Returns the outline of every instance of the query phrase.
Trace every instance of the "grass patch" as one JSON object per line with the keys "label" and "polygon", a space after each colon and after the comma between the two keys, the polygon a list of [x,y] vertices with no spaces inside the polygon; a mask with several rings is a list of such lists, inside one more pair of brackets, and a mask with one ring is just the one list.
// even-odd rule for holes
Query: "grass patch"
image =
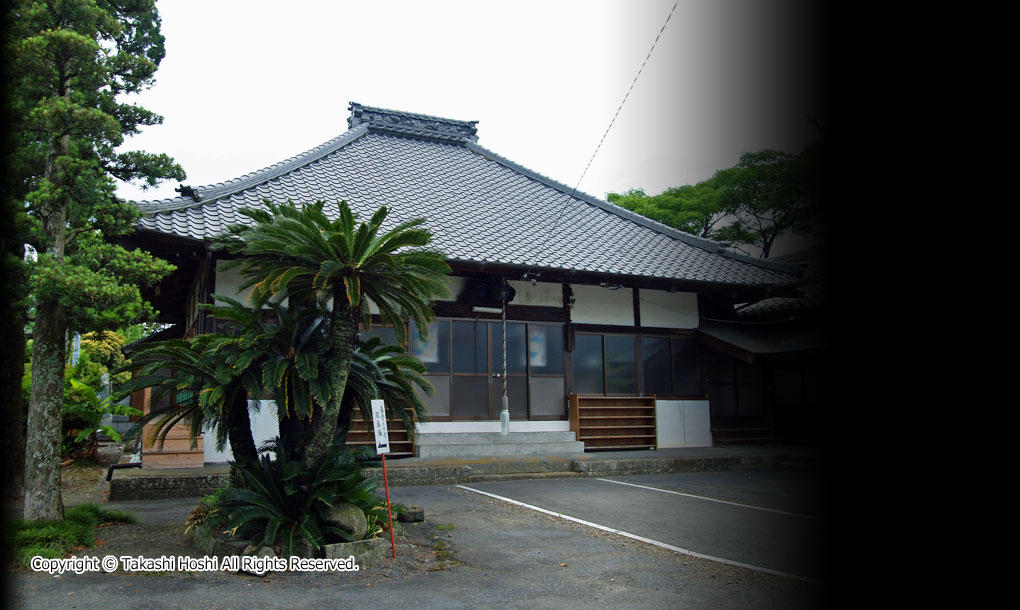
{"label": "grass patch", "polygon": [[32,557],[60,558],[71,554],[81,547],[94,548],[96,529],[101,525],[112,523],[133,523],[136,519],[129,513],[106,509],[94,504],[83,504],[66,509],[64,520],[35,522],[22,519],[9,520],[4,526],[5,553],[8,560],[23,568],[29,567]]}

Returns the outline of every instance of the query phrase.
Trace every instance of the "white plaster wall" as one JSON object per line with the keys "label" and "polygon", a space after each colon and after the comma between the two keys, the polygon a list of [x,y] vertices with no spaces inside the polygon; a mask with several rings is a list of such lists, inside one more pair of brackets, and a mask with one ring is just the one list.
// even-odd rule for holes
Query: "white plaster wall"
{"label": "white plaster wall", "polygon": [[657,448],[708,447],[712,446],[712,441],[709,414],[709,402],[704,400],[656,400]]}
{"label": "white plaster wall", "polygon": [[[231,297],[245,304],[250,289],[240,292],[240,287],[242,279],[237,268],[225,270],[221,268],[231,261],[218,260],[215,280],[214,293],[220,295]],[[217,300],[217,303],[222,303],[222,301]]]}
{"label": "white plaster wall", "polygon": [[[279,435],[278,419],[274,400],[260,400],[258,413],[251,413],[253,438],[256,448]],[[222,452],[216,450],[214,435],[210,432],[204,432],[204,461],[208,463],[222,463],[233,459],[229,442],[228,440]]]}
{"label": "white plaster wall", "polygon": [[640,289],[639,294],[639,302],[641,323],[642,327],[656,327],[686,329],[698,328],[698,308],[697,295],[693,293],[680,292],[672,293],[664,291]]}
{"label": "white plaster wall", "polygon": [[[229,296],[243,303],[247,304],[247,297],[251,290],[250,288],[240,293],[240,287],[243,280],[237,268],[223,270],[221,267],[230,261],[217,261],[217,268],[216,281],[214,293],[220,295]],[[368,299],[370,309],[371,313],[378,314],[378,308]],[[217,300],[218,304],[223,302]]]}
{"label": "white plaster wall", "polygon": [[[446,297],[434,299],[437,301],[455,301],[462,290],[467,278],[451,276],[447,276],[446,280],[449,289],[449,293]],[[375,314],[379,314],[379,309],[371,300],[366,298],[369,304],[370,313]]]}
{"label": "white plaster wall", "polygon": [[571,312],[571,321],[575,323],[634,326],[633,293],[631,288],[620,288],[615,290],[598,286],[580,285],[570,285],[575,299]]}
{"label": "white plaster wall", "polygon": [[447,301],[456,301],[457,297],[462,291],[466,283],[466,278],[457,276],[447,276],[447,284],[449,288],[449,293],[446,297],[436,300]]}
{"label": "white plaster wall", "polygon": [[511,281],[507,282],[516,292],[511,305],[562,307],[563,301],[563,293],[562,284],[537,282],[533,287],[530,281]]}

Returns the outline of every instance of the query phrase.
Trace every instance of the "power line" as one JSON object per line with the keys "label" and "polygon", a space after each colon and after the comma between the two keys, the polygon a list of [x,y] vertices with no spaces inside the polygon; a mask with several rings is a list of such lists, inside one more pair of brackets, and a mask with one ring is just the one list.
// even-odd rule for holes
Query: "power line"
{"label": "power line", "polygon": [[582,173],[571,192],[570,196],[561,209],[556,221],[553,226],[555,228],[559,221],[565,207],[569,200],[573,197],[605,140],[614,123],[627,100],[637,81],[644,69],[680,0],[677,0],[664,22],[653,42],[650,49],[628,89],[620,103],[615,113],[596,148]]}

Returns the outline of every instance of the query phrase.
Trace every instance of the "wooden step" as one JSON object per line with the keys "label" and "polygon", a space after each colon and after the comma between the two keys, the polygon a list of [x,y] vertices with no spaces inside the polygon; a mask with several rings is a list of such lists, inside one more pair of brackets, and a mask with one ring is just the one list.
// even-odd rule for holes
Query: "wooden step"
{"label": "wooden step", "polygon": [[204,466],[204,451],[184,452],[169,452],[165,453],[155,452],[142,452],[142,469],[200,468]]}
{"label": "wooden step", "polygon": [[204,443],[202,438],[196,439],[197,443],[193,448],[191,438],[168,437],[160,444],[159,439],[154,439],[154,443],[150,444],[150,439],[146,436],[143,446],[143,453],[166,453],[183,451],[186,452],[196,451],[200,452],[204,451]]}
{"label": "wooden step", "polygon": [[[390,443],[390,451],[386,456],[391,457],[398,457],[413,456],[415,452],[415,447],[409,439],[409,435],[402,420],[395,418],[387,417],[387,433]],[[351,426],[347,441],[347,445],[355,447],[362,447],[375,448],[375,436],[373,423],[363,420],[358,410],[352,415]]]}
{"label": "wooden step", "polygon": [[655,396],[610,397],[606,396],[583,396],[571,393],[569,418],[571,431],[575,432],[579,441],[584,443],[585,451],[594,450],[642,449],[655,448],[657,441],[655,406]]}
{"label": "wooden step", "polygon": [[[190,439],[191,434],[189,425],[183,424],[174,424],[166,434],[166,439]],[[145,437],[146,441],[159,430],[155,425],[145,425],[143,428],[144,439]]]}

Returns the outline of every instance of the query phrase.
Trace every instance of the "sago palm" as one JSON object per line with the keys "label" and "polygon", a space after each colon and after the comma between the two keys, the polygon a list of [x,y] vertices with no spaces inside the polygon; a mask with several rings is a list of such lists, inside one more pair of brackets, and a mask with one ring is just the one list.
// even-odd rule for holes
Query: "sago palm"
{"label": "sago palm", "polygon": [[422,420],[427,414],[427,408],[415,386],[430,396],[434,393],[434,388],[424,375],[427,369],[420,360],[406,353],[402,347],[383,344],[377,336],[360,343],[354,355],[345,393],[342,402],[336,433],[336,441],[341,444],[345,443],[350,430],[351,419],[355,408],[361,412],[363,420],[369,423],[372,419],[371,408],[371,399],[383,399],[389,412],[400,418],[409,435],[409,439],[413,442],[417,422]]}
{"label": "sago palm", "polygon": [[[209,334],[193,338],[161,341],[144,347],[134,354],[130,364],[136,375],[117,389],[121,396],[145,388],[152,388],[152,401],[168,395],[175,397],[165,407],[154,407],[133,426],[130,435],[140,434],[146,424],[153,423],[155,427],[152,437],[142,441],[161,445],[172,427],[179,423],[189,424],[193,445],[205,427],[211,429],[215,435],[217,449],[222,451],[229,439],[235,462],[258,459],[251,431],[248,396],[259,391],[260,363],[248,353],[224,347],[225,335]],[[164,369],[170,369],[171,377],[163,375]]]}
{"label": "sago palm", "polygon": [[366,223],[360,221],[344,200],[339,203],[337,220],[328,219],[322,201],[299,207],[290,202],[281,206],[267,201],[265,209],[245,209],[240,211],[255,223],[233,225],[218,241],[219,245],[242,257],[236,262],[244,279],[242,289],[251,288],[250,303],[255,309],[272,300],[287,300],[290,306],[331,298],[328,362],[329,402],[313,416],[311,438],[305,454],[306,465],[316,461],[332,443],[361,323],[371,326],[369,301],[375,305],[383,321],[396,329],[398,341],[406,341],[405,318],[411,318],[419,329],[426,329],[433,318],[430,301],[448,293],[444,277],[450,270],[442,254],[426,248],[433,237],[421,218],[397,224],[388,230],[382,229],[389,210],[381,206]]}
{"label": "sago palm", "polygon": [[[310,417],[312,400],[325,403],[325,388],[314,382],[294,383],[299,371],[306,380],[318,375],[315,325],[281,307],[273,307],[265,311],[250,308],[227,296],[211,295],[223,304],[199,306],[223,323],[224,332],[201,335],[190,339],[167,340],[146,345],[136,353],[130,366],[136,375],[119,389],[122,395],[144,388],[152,388],[153,400],[168,395],[176,396],[166,407],[152,409],[135,427],[135,432],[148,423],[156,424],[152,441],[162,441],[173,426],[179,422],[190,423],[193,444],[204,427],[214,431],[217,449],[222,451],[229,438],[235,462],[255,459],[257,455],[248,414],[249,402],[270,394],[277,398],[280,419]],[[168,369],[173,373],[169,378],[162,372]]]}

